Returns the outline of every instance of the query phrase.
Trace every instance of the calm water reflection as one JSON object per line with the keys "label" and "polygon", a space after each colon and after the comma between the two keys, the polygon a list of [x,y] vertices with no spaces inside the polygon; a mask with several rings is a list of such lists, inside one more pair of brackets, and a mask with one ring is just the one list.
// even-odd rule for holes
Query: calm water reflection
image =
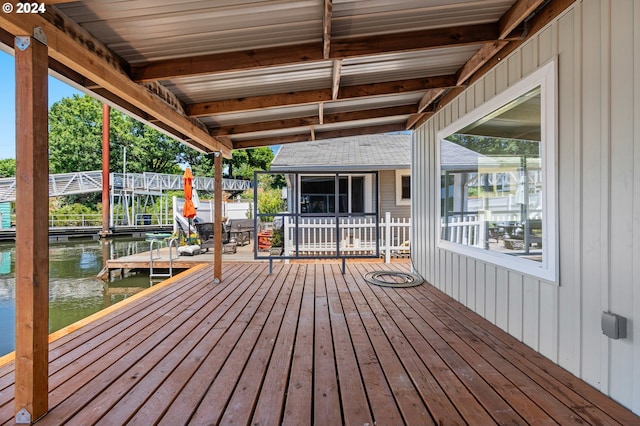
{"label": "calm water reflection", "polygon": [[[148,250],[150,244],[144,240],[117,239],[104,241],[80,240],[64,243],[50,242],[50,286],[49,290],[50,308],[49,331],[53,332],[71,324],[150,286],[148,276],[140,275],[121,279],[107,283],[96,277],[103,267],[105,260],[109,258],[115,258]],[[0,243],[0,356],[13,351],[15,342],[15,245],[11,243]]]}

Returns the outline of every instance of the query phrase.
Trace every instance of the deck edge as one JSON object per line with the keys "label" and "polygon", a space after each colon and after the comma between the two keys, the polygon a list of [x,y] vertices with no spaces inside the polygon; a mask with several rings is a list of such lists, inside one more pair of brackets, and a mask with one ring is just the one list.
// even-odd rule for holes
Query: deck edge
{"label": "deck edge", "polygon": [[[210,265],[204,264],[198,264],[163,281],[153,286],[105,308],[89,316],[67,326],[50,334],[48,340],[49,344],[85,326],[90,323],[99,319],[139,299],[157,291],[171,284],[178,279],[183,277],[188,274],[196,272]],[[14,351],[0,357],[0,368],[15,360],[15,351]]]}

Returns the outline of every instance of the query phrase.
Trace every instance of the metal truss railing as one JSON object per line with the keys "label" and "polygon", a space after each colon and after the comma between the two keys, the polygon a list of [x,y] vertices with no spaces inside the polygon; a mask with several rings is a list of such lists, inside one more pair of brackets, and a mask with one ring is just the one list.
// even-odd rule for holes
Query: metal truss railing
{"label": "metal truss railing", "polygon": [[[112,190],[123,191],[133,191],[146,192],[172,190],[179,190],[183,188],[182,175],[177,175],[153,173],[110,173],[110,182]],[[102,191],[102,171],[87,171],[81,172],[49,175],[49,195],[53,197]],[[15,201],[16,191],[16,181],[15,177],[0,179],[0,202]],[[223,191],[241,191],[251,188],[253,182],[243,180],[223,179]],[[214,178],[194,177],[194,186],[197,191],[214,192]]]}

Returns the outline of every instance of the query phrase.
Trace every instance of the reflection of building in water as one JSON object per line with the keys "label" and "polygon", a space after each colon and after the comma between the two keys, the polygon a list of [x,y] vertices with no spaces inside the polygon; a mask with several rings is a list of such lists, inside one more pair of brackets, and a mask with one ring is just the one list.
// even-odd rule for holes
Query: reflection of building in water
{"label": "reflection of building in water", "polygon": [[1,252],[0,253],[0,275],[5,274],[10,274],[11,272],[11,251],[3,251]]}
{"label": "reflection of building in water", "polygon": [[11,227],[11,203],[9,202],[2,202],[4,203],[0,203],[0,229],[6,229]]}

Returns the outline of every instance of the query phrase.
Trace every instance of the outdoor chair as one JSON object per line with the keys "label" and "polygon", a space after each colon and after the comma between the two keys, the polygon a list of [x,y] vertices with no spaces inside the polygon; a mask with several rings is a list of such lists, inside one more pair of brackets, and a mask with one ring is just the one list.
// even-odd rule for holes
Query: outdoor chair
{"label": "outdoor chair", "polygon": [[[200,239],[200,247],[208,252],[209,248],[214,248],[214,222],[196,222],[195,225],[198,235]],[[222,240],[223,246],[230,243],[230,234],[229,230],[223,222],[221,231],[222,233]],[[223,251],[224,253],[224,246]]]}

